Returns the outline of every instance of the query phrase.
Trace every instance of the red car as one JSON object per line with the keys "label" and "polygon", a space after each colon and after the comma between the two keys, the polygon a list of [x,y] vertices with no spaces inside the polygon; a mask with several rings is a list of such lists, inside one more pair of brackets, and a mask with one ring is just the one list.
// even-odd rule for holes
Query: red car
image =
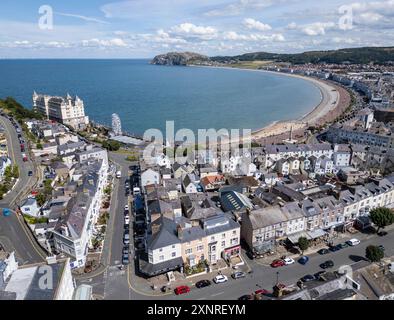
{"label": "red car", "polygon": [[260,294],[263,295],[271,293],[267,290],[265,289],[258,289],[260,290],[256,290],[255,293],[256,295]]}
{"label": "red car", "polygon": [[174,291],[176,295],[184,294],[190,292],[190,288],[187,286],[180,286],[176,288],[175,289]]}
{"label": "red car", "polygon": [[282,260],[280,259],[276,259],[278,260],[274,260],[271,264],[271,267],[275,268],[284,266],[285,264],[286,263]]}

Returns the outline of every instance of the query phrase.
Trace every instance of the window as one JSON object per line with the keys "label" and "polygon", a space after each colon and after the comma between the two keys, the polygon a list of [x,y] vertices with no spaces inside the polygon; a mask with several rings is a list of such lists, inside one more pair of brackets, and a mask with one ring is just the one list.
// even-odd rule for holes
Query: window
{"label": "window", "polygon": [[162,254],[159,258],[160,261],[163,261],[164,260],[164,256]]}
{"label": "window", "polygon": [[238,238],[235,238],[231,239],[231,245],[237,245],[238,243]]}
{"label": "window", "polygon": [[225,247],[225,241],[222,241],[221,244],[222,247]]}
{"label": "window", "polygon": [[224,232],[222,235],[222,239],[225,239],[226,235]]}
{"label": "window", "polygon": [[185,253],[188,254],[192,254],[192,248],[188,248],[190,249],[186,249]]}
{"label": "window", "polygon": [[235,230],[233,230],[232,234],[235,235],[237,234],[237,231]]}
{"label": "window", "polygon": [[161,248],[160,247],[159,252],[162,252],[164,250]]}
{"label": "window", "polygon": [[197,245],[197,251],[203,251],[204,247],[203,245],[199,245],[198,247]]}
{"label": "window", "polygon": [[172,252],[171,256],[174,257],[176,256],[176,252]]}
{"label": "window", "polygon": [[215,239],[215,237],[213,236],[211,236],[211,241],[214,241]]}
{"label": "window", "polygon": [[175,245],[172,245],[172,249],[175,249]]}

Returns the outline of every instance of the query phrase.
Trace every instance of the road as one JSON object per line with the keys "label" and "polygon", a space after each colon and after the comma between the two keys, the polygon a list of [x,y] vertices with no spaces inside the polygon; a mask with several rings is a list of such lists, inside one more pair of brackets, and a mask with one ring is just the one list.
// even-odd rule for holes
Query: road
{"label": "road", "polygon": [[378,245],[382,244],[386,249],[386,255],[390,256],[394,255],[394,249],[392,244],[394,243],[394,232],[390,232],[387,236],[383,237],[372,236],[366,240],[362,241],[360,245],[353,247],[349,247],[336,252],[325,255],[314,254],[309,256],[310,260],[305,266],[298,263],[280,268],[272,268],[268,266],[262,266],[253,261],[246,259],[253,271],[246,279],[236,280],[229,279],[227,283],[216,285],[202,289],[193,288],[189,294],[182,297],[173,295],[165,298],[170,299],[181,299],[203,300],[207,299],[226,300],[234,300],[245,294],[249,294],[260,288],[263,288],[272,291],[272,287],[276,284],[277,272],[279,272],[279,282],[288,285],[295,284],[303,275],[312,274],[322,270],[319,265],[328,260],[333,260],[335,264],[333,269],[337,269],[341,266],[352,265],[361,260],[364,260],[365,250],[368,245]]}
{"label": "road", "polygon": [[[24,223],[21,217],[14,213],[8,217],[0,216],[0,241],[7,251],[15,251],[19,264],[31,264],[44,261],[45,257],[45,253],[36,242],[30,231]],[[7,140],[8,152],[13,164],[19,165],[19,180],[12,190],[0,201],[0,208],[13,208],[22,195],[30,190],[34,183],[36,178],[34,174],[29,178],[28,173],[29,169],[35,172],[33,164],[30,160],[27,162],[23,162],[17,133],[13,125],[7,118],[0,116],[0,123],[5,129]]]}

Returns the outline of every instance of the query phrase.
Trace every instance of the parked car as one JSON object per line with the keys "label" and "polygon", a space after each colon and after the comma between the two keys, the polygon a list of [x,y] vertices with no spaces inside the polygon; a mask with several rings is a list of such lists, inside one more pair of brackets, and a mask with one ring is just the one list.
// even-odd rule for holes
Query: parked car
{"label": "parked car", "polygon": [[305,256],[302,256],[299,260],[298,258],[298,262],[303,265],[304,265],[309,261],[309,257]]}
{"label": "parked car", "polygon": [[246,253],[247,257],[251,260],[255,259],[256,257],[254,253],[249,250],[247,250]]}
{"label": "parked car", "polygon": [[129,225],[130,224],[130,220],[129,216],[125,216],[125,220],[124,218],[125,222],[124,220],[125,224],[125,225]]}
{"label": "parked car", "polygon": [[315,272],[314,276],[316,280],[319,280],[321,275],[325,274],[327,272],[325,271],[320,271],[316,273]]}
{"label": "parked car", "polygon": [[339,247],[342,249],[349,247],[349,246],[346,242],[344,243],[338,244],[338,248]]}
{"label": "parked car", "polygon": [[201,280],[199,281],[194,285],[198,288],[202,288],[207,287],[211,285],[211,281],[207,280]]}
{"label": "parked car", "polygon": [[355,246],[361,243],[360,240],[353,238],[355,239],[351,239],[347,241],[347,244],[351,246]]}
{"label": "parked car", "polygon": [[124,210],[129,210],[129,206],[127,205],[125,205],[124,208]]}
{"label": "parked car", "polygon": [[309,275],[306,275],[303,277],[301,279],[302,282],[309,282],[315,280],[315,277],[313,275],[307,274]]}
{"label": "parked car", "polygon": [[377,233],[379,237],[380,236],[386,236],[388,233],[385,231],[381,231]]}
{"label": "parked car", "polygon": [[123,241],[125,245],[129,245],[130,241],[130,235],[127,233],[125,233],[123,239]]}
{"label": "parked car", "polygon": [[271,263],[271,267],[275,268],[284,266],[285,264],[285,262],[281,259],[277,259],[275,260]]}
{"label": "parked car", "polygon": [[295,263],[294,259],[290,258],[286,257],[288,258],[284,258],[283,260],[285,264],[286,265],[290,265]]}
{"label": "parked car", "polygon": [[213,280],[216,284],[223,283],[228,281],[228,277],[224,275],[220,275],[216,276]]}
{"label": "parked car", "polygon": [[268,290],[264,289],[258,289],[260,290],[256,290],[254,293],[257,295],[263,295],[270,294],[270,292]]}
{"label": "parked car", "polygon": [[122,252],[124,254],[128,254],[129,252],[129,246],[124,246]]}
{"label": "parked car", "polygon": [[320,267],[323,269],[332,268],[334,266],[334,262],[332,260],[328,260],[328,261],[323,262],[325,263],[320,264]]}
{"label": "parked car", "polygon": [[329,249],[330,251],[335,252],[341,250],[341,249],[342,248],[337,245],[333,246],[332,245]]}
{"label": "parked car", "polygon": [[377,247],[383,251],[385,251],[385,247],[382,245],[380,245]]}
{"label": "parked car", "polygon": [[122,264],[125,265],[129,264],[129,254],[127,253],[128,254],[123,254],[122,257]]}
{"label": "parked car", "polygon": [[321,249],[317,252],[321,255],[324,255],[329,253],[329,250],[325,248]]}
{"label": "parked car", "polygon": [[33,171],[29,170],[28,172],[28,176],[32,176],[33,175]]}
{"label": "parked car", "polygon": [[238,279],[243,278],[247,275],[243,272],[239,271],[240,272],[236,272],[232,274],[232,278],[234,279]]}
{"label": "parked car", "polygon": [[244,301],[249,300],[254,300],[254,299],[253,295],[247,294],[248,295],[244,295],[237,299],[239,300],[242,301],[240,300]]}
{"label": "parked car", "polygon": [[190,292],[190,288],[187,286],[180,286],[176,288],[175,289],[174,291],[176,295],[185,294]]}

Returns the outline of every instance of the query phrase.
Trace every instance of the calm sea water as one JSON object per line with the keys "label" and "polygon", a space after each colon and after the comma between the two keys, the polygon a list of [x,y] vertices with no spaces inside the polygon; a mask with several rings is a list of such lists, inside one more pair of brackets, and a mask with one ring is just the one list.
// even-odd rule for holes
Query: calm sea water
{"label": "calm sea water", "polygon": [[52,95],[64,95],[68,92],[73,95],[77,95],[84,100],[86,113],[91,119],[101,123],[110,124],[112,113],[118,113],[121,119],[123,129],[133,133],[141,134],[147,129],[152,128],[165,129],[165,120],[174,120],[176,129],[187,128],[194,130],[201,128],[231,128],[258,129],[274,121],[298,118],[307,113],[320,102],[320,92],[315,86],[307,81],[274,74],[236,70],[192,67],[173,67],[149,65],[148,60],[0,60],[0,97],[13,96],[26,107],[31,107],[33,90]]}

